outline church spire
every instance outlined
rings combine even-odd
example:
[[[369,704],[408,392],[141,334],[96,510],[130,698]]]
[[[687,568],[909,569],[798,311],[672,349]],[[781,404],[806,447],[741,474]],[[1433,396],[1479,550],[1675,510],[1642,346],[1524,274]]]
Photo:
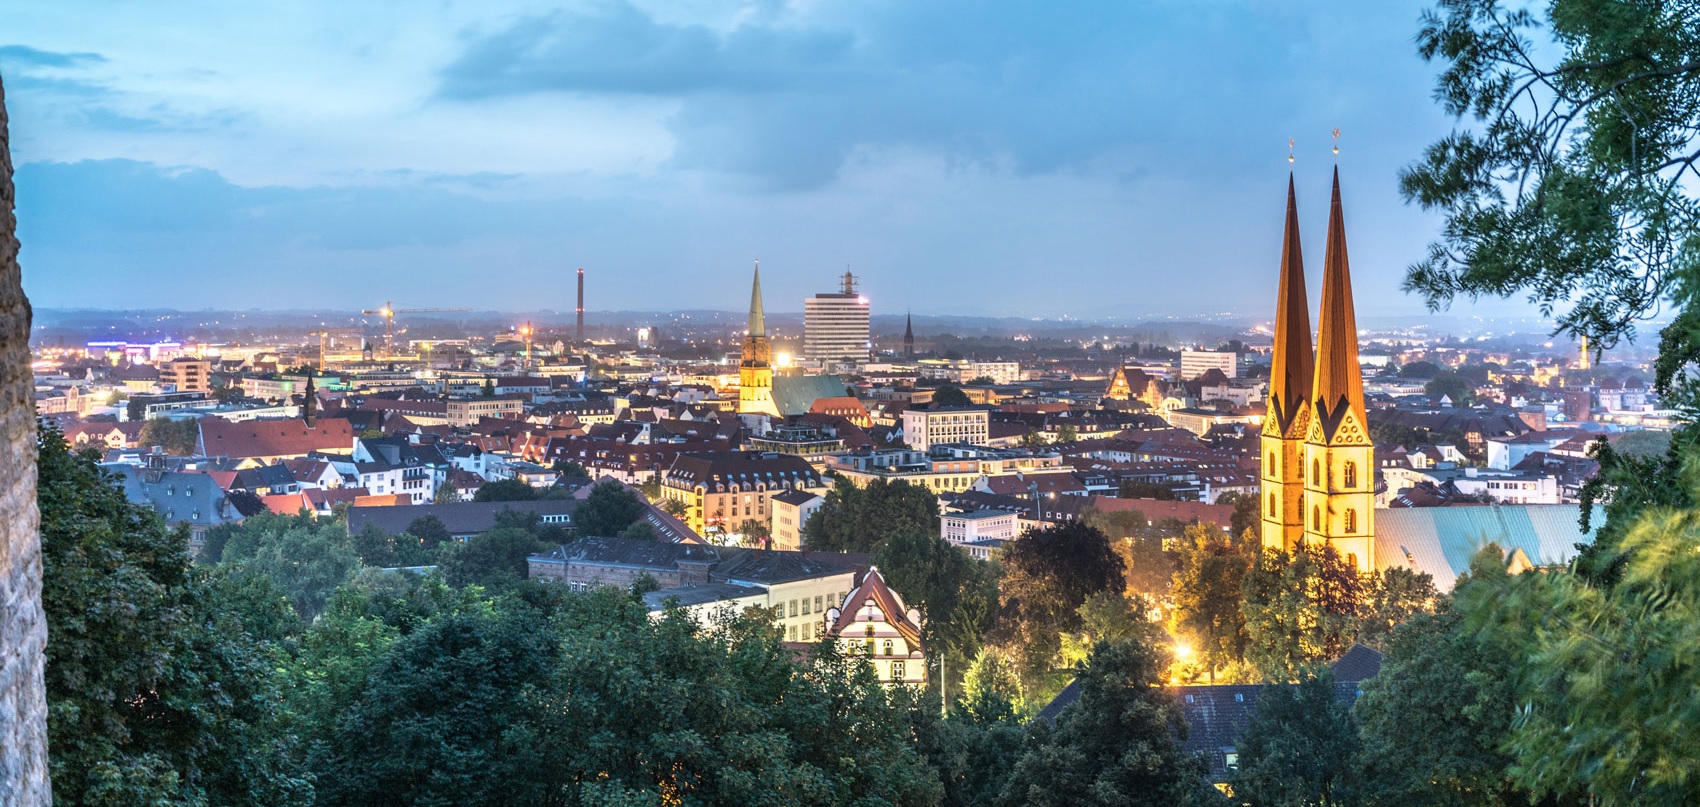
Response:
[[[748,323],[748,337],[765,337],[765,324],[759,272],[759,259],[755,264],[755,269]]]
[[[1303,264],[1293,177],[1290,173],[1280,273],[1269,396],[1272,412],[1283,435],[1292,427],[1313,387],[1314,359],[1312,348],[1308,299]]]
[[[1312,401],[1326,437],[1331,437],[1347,411],[1354,413],[1359,424],[1366,423],[1361,371],[1358,354],[1358,340],[1344,226],[1338,170],[1334,171],[1330,216],[1327,235],[1314,386]]]
[[[904,352],[905,356],[912,356],[914,351],[914,337],[912,325],[912,312],[906,312],[906,324],[905,333],[903,339]]]

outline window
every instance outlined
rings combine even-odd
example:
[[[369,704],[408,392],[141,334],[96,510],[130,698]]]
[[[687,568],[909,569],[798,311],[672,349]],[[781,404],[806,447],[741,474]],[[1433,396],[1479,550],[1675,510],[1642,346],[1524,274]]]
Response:
[[[1347,509],[1345,513],[1344,523],[1345,527],[1345,532],[1349,534],[1357,531],[1357,518],[1355,509]]]
[[[823,611],[823,596],[817,595],[814,599],[814,603],[815,611],[818,613]]]
[[[894,655],[893,648],[893,641],[889,639],[885,639],[883,645],[883,655],[890,656]]]
[[[1323,478],[1320,469],[1320,463],[1319,459],[1313,459],[1312,474],[1313,479],[1319,484],[1322,484]]]
[[[1271,492],[1268,499],[1268,511],[1271,516],[1278,515],[1276,495]]]
[[[868,638],[874,636],[875,630],[874,626],[872,624],[866,625],[865,634]],[[870,643],[870,652],[871,650],[871,641]]]
[[[787,629],[787,635],[788,641],[798,641],[798,626],[794,625],[790,625]]]
[[[1343,473],[1343,486],[1347,489],[1352,489],[1357,487],[1357,468],[1355,462],[1348,462],[1344,464]]]
[[[807,598],[803,598],[801,602],[801,614],[806,615],[810,614],[810,603]]]
[[[798,604],[797,600],[790,600],[788,606],[788,616],[793,617],[798,616]]]
[[[891,676],[892,680],[900,681],[905,679],[905,664],[901,661],[893,661],[891,664]]]
[[[867,639],[865,645],[866,654],[870,657],[874,655],[875,643],[873,639]]]
[[[1267,473],[1274,474],[1277,470],[1277,460],[1276,455],[1272,450],[1269,454],[1267,465]]]
[[[1322,522],[1320,514],[1320,510],[1319,506],[1313,506],[1312,523],[1314,529],[1320,531],[1322,526]]]

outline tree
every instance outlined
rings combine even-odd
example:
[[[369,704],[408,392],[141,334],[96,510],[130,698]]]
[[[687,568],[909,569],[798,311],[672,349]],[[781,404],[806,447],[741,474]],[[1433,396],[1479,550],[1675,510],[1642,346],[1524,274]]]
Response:
[[[323,607],[330,594],[360,568],[360,559],[353,549],[344,527],[332,521],[318,521],[307,515],[285,516],[264,513],[246,520],[230,531],[219,555],[219,562],[226,566],[240,565],[266,576],[281,589],[289,593],[298,612],[304,620],[311,620]]]
[[[1511,668],[1511,684],[1517,706],[1510,734],[1501,746],[1512,755],[1511,780],[1537,798],[1584,795],[1599,805],[1680,804],[1700,802],[1700,744],[1688,720],[1700,694],[1700,671],[1679,648],[1700,647],[1700,529],[1691,510],[1658,508],[1645,510],[1622,538],[1623,563],[1618,581],[1606,588],[1567,573],[1508,575],[1497,547],[1488,546],[1454,596],[1465,626],[1507,659],[1524,660]]]
[[[628,540],[653,542],[658,539],[655,529],[647,520],[637,520],[620,533],[620,537]]]
[[[1513,724],[1516,706],[1509,682],[1512,659],[1485,646],[1463,629],[1458,612],[1444,612],[1434,615],[1419,615],[1395,629],[1387,641],[1386,657],[1377,675],[1363,684],[1364,693],[1354,710],[1361,726],[1363,772],[1360,792],[1365,802],[1378,807],[1474,805],[1497,807],[1532,803],[1527,794],[1516,791],[1507,776],[1511,760],[1498,749]]]
[[[173,420],[166,418],[152,418],[145,423],[138,437],[139,442],[145,446],[161,446],[166,453],[176,455],[190,455],[195,453],[199,437],[199,426],[195,419]]]
[[[1558,311],[1557,331],[1587,338],[1596,351],[1635,337],[1638,323],[1657,313],[1671,317],[1661,332],[1654,387],[1679,409],[1700,404],[1700,387],[1688,375],[1700,355],[1700,242],[1691,236],[1700,224],[1700,204],[1693,179],[1700,167],[1700,63],[1692,58],[1700,37],[1686,4],[1600,4],[1582,0],[1549,0],[1542,39],[1554,47],[1533,48],[1529,32],[1542,24],[1533,11],[1480,0],[1446,0],[1425,16],[1417,40],[1421,55],[1444,66],[1435,95],[1447,112],[1473,118],[1472,126],[1435,142],[1400,178],[1404,198],[1447,217],[1442,236],[1407,274],[1405,287],[1423,295],[1432,310],[1447,306],[1458,297],[1529,295],[1545,311]],[[1697,440],[1693,426],[1678,428],[1668,452],[1656,461],[1601,451],[1601,469],[1583,502],[1608,501],[1606,526],[1578,567],[1596,581],[1611,580],[1620,533],[1644,509],[1667,505],[1694,507],[1693,491],[1679,482],[1679,470]]]
[[[999,587],[1002,627],[1006,644],[1017,649],[1027,672],[1039,672],[1050,665],[1060,649],[1060,634],[1079,628],[1079,608],[1092,595],[1105,591],[1121,591],[1123,579],[1122,561],[1111,548],[1105,535],[1081,521],[1071,520],[1042,529],[1030,529],[1006,546],[1002,559],[1003,577]]]
[[[1076,442],[1079,438],[1079,434],[1078,429],[1071,425],[1064,425],[1056,428],[1054,442],[1066,444]]]
[[[735,531],[743,537],[743,546],[765,547],[771,536],[770,528],[767,522],[755,519],[745,519],[737,527]]]
[[[151,509],[133,505],[91,455],[70,454],[57,430],[43,428],[39,442],[39,500],[44,577],[42,598],[50,634],[45,675],[54,797],[69,804],[304,804],[310,791],[286,759],[294,741],[274,704],[281,698],[267,653],[248,631],[264,623],[231,607],[238,602],[264,602],[272,596],[236,597],[240,584],[226,588],[188,560],[186,530],[170,531]]]
[[[1095,508],[1089,508],[1081,513],[1081,520],[1104,533],[1124,563],[1126,592],[1131,595],[1163,597],[1169,593],[1171,570],[1170,561],[1163,548],[1164,539],[1138,510],[1101,511]]]
[[[439,517],[433,514],[428,514],[416,518],[409,522],[405,530],[407,534],[417,537],[421,543],[424,550],[429,553],[435,553],[440,545],[453,539],[446,526]]]
[[[552,469],[562,477],[571,478],[589,478],[590,474],[583,464],[574,461],[561,459],[555,462]]]
[[[1175,737],[1185,735],[1186,727],[1170,695],[1161,686],[1169,658],[1160,648],[1135,642],[1097,645],[1089,662],[1078,669],[1079,699],[1057,718],[1054,728],[1035,723],[1026,748],[997,803],[1001,807],[1061,807],[1065,805],[1117,805],[1121,807],[1171,805],[1188,801],[1195,789],[1204,787],[1201,762],[1180,752]]]
[[[1291,552],[1263,551],[1245,576],[1243,586],[1248,662],[1270,681],[1298,681],[1311,667],[1342,654],[1354,641],[1367,596],[1356,569],[1344,561],[1332,546],[1301,543]]]
[[[503,479],[480,486],[473,499],[477,502],[528,501],[535,500],[538,496],[537,489],[521,479]]]
[[[907,713],[914,746],[943,787],[942,805],[946,807],[975,807],[992,803],[1005,787],[1011,771],[1021,757],[1025,736],[1016,711],[999,693],[988,689],[969,699],[958,701],[958,706],[949,716],[941,716],[936,694],[930,691],[918,692],[898,689],[892,697]]]
[[[451,504],[461,501],[460,492],[452,482],[445,481],[442,485],[439,486],[432,499],[432,504]]]
[[[964,383],[969,386],[991,386],[997,383],[991,376],[980,375]]]
[[[1243,537],[1249,530],[1255,535],[1260,527],[1261,521],[1261,511],[1258,493],[1249,493],[1229,492],[1218,496],[1215,503],[1221,505],[1230,505],[1235,508],[1228,525],[1217,525],[1227,527],[1230,535]]]
[[[1192,525],[1176,544],[1174,580],[1172,586],[1174,606],[1173,618],[1176,631],[1191,642],[1205,668],[1214,676],[1218,669],[1242,663],[1245,659],[1248,637],[1243,606],[1245,577],[1257,561],[1258,550],[1255,544],[1245,538],[1235,540],[1208,525]]]
[[[1454,406],[1465,407],[1470,406],[1473,401],[1475,385],[1460,375],[1453,373],[1447,373],[1429,380],[1424,387],[1424,394],[1437,401],[1445,396]]]
[[[442,548],[439,558],[439,565],[446,581],[451,585],[461,587],[474,584],[486,586],[503,585],[527,579],[529,556],[548,548],[528,531],[513,527],[499,527],[473,537],[462,543],[449,543]]]
[[[1359,748],[1358,732],[1349,707],[1338,698],[1332,677],[1325,671],[1305,678],[1296,685],[1276,684],[1263,687],[1257,698],[1256,713],[1236,743],[1238,766],[1231,779],[1234,796],[1255,807],[1331,807],[1354,803],[1350,796]]]
[[[409,567],[428,565],[435,554],[426,547],[421,539],[407,532],[391,535],[371,522],[350,539],[350,546],[365,566],[380,568]]]
[[[1430,575],[1399,566],[1391,566],[1369,576],[1366,582],[1366,601],[1356,640],[1374,648],[1381,649],[1387,638],[1397,626],[1422,613],[1432,613],[1439,596]]]
[[[923,640],[933,661],[959,670],[980,651],[981,637],[990,627],[996,612],[997,585],[988,566],[969,557],[964,550],[934,535],[921,533],[891,535],[875,554],[875,561],[890,586],[910,605],[920,610],[923,616]]]
[[[936,389],[930,403],[930,408],[964,407],[972,405],[972,401],[968,397],[959,387],[945,383]]]
[[[811,550],[841,552],[875,552],[888,537],[896,535],[938,534],[938,506],[936,496],[926,489],[901,480],[893,482],[878,478],[862,489],[841,478],[826,496],[822,506],[803,528],[803,544]]]
[[[643,516],[645,507],[635,493],[613,480],[606,480],[595,485],[585,499],[574,510],[573,521],[581,535],[594,536],[617,536]]]
[[[1399,376],[1404,378],[1427,379],[1432,379],[1442,374],[1443,370],[1439,365],[1428,361],[1417,361],[1402,366],[1399,370]]]

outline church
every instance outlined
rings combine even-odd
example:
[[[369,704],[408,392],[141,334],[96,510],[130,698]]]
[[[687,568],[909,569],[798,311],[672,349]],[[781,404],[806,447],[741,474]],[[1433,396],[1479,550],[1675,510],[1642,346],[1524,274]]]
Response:
[[[1330,545],[1362,572],[1375,571],[1374,448],[1369,435],[1358,349],[1358,339],[1338,173],[1335,168],[1326,241],[1320,312],[1314,352],[1293,178],[1289,179],[1270,381],[1261,438],[1262,546],[1281,551],[1301,542]]]
[[[775,374],[772,362],[772,344],[766,332],[759,268],[757,262],[754,272],[746,335],[743,343],[739,368],[739,390],[737,414],[747,416],[764,416],[775,419],[807,413],[818,399],[847,397],[852,393],[838,377],[830,375]]]

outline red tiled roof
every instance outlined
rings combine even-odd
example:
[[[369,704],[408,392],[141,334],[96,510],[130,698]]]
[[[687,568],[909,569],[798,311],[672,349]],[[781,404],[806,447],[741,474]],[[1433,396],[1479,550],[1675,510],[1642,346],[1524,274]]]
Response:
[[[1207,504],[1201,502],[1100,497],[1090,497],[1090,505],[1102,512],[1117,512],[1138,511],[1151,522],[1172,518],[1185,522],[1213,523],[1225,528],[1231,524],[1234,508],[1230,505]]]
[[[206,455],[239,458],[304,456],[314,451],[347,450],[352,446],[354,434],[350,422],[343,419],[320,418],[313,428],[308,428],[303,421],[297,419],[232,422],[213,416],[199,419],[201,444]]]

